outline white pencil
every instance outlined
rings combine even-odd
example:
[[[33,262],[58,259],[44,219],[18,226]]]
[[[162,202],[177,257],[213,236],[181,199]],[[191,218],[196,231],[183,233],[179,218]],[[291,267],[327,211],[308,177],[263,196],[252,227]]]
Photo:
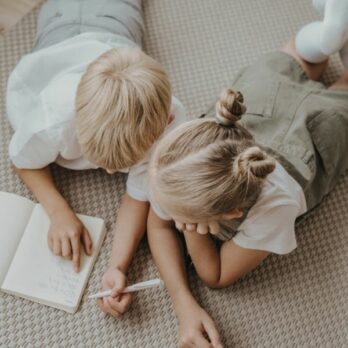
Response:
[[[162,280],[157,278],[157,279],[150,280],[134,284],[126,287],[122,293],[128,293],[146,289],[158,286],[163,284]],[[99,292],[88,297],[90,299],[100,298],[108,296],[110,296],[112,292],[112,290],[104,290],[106,291]]]

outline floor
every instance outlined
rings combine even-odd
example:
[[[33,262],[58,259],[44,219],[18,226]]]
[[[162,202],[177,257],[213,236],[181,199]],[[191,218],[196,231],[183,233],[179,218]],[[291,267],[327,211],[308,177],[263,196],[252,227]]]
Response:
[[[189,273],[190,283],[195,297],[214,319],[226,348],[348,348],[347,328],[348,324],[348,175],[345,175],[319,208],[296,228],[298,248],[289,255],[270,257],[254,271],[228,288],[214,291],[203,285],[192,269]],[[187,108],[190,117],[197,117],[210,107],[223,87],[230,86],[240,68],[255,61],[263,53],[277,49],[303,25],[318,18],[309,0],[276,1],[272,0],[144,0],[146,30],[144,49],[163,64],[171,79],[174,93]],[[73,348],[173,348],[177,347],[178,323],[169,296],[165,290],[150,290],[137,295],[128,313],[120,321],[104,315],[87,296],[99,289],[101,277],[107,266],[111,250],[113,230],[121,197],[125,189],[125,178],[124,174],[108,175],[101,171],[71,171],[53,166],[54,178],[60,190],[76,212],[103,217],[107,224],[107,235],[88,283],[78,312],[72,315],[0,292],[0,347],[13,348],[32,347]],[[31,50],[35,38],[37,10],[31,12],[0,40],[0,190],[14,193],[34,199],[14,172],[8,157],[8,146],[13,132],[6,118],[5,100],[7,79],[11,71],[21,57]],[[137,252],[129,270],[130,283],[158,277],[158,273],[144,240]],[[324,82],[333,82],[342,70],[336,55],[332,60]]]
[[[37,6],[44,1],[42,0],[0,0],[0,35],[4,35],[7,32],[27,14]]]

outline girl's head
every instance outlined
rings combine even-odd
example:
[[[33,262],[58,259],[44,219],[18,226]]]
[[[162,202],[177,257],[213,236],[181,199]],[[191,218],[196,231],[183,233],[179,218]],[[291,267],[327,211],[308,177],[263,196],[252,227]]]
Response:
[[[152,158],[150,168],[150,177],[151,193],[156,201],[166,213],[176,220],[187,222],[196,222],[214,219],[218,220],[232,212],[245,211],[253,205],[261,191],[263,182],[267,175],[275,169],[275,161],[257,146],[253,137],[248,130],[238,123],[246,110],[241,93],[228,89],[223,92],[216,105],[216,118],[194,120],[181,125],[163,138],[157,146]]]

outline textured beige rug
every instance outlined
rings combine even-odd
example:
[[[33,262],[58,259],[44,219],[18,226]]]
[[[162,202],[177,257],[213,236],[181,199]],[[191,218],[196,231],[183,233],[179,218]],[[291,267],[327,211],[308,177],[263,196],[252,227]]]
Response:
[[[348,176],[346,175],[317,211],[307,218],[297,229],[299,248],[291,254],[283,257],[271,256],[263,265],[228,289],[213,291],[204,286],[192,272],[190,276],[193,292],[215,320],[227,347],[348,347]],[[261,53],[278,48],[305,23],[317,17],[309,0],[276,1],[270,0],[144,0],[147,30],[146,50],[165,65],[172,79],[175,93],[187,107],[192,117],[198,116],[212,103],[222,87],[227,86],[239,68],[254,61]],[[177,340],[177,323],[170,300],[165,291],[147,291],[138,295],[130,311],[120,320],[105,316],[87,299],[87,295],[97,290],[110,253],[113,227],[120,198],[124,190],[124,175],[110,176],[100,171],[74,172],[54,167],[55,180],[75,211],[103,217],[108,223],[108,234],[84,295],[80,310],[74,315],[0,293],[0,347],[175,347]],[[32,12],[0,42],[0,111],[0,190],[12,192],[32,198],[11,168],[7,153],[11,132],[5,117],[5,91],[8,74],[22,55],[30,50],[34,38],[37,12]],[[129,271],[131,281],[138,281],[158,276],[145,242],[143,242]],[[342,69],[334,59],[325,80],[332,81]],[[12,233],[4,230],[0,225],[0,233]]]

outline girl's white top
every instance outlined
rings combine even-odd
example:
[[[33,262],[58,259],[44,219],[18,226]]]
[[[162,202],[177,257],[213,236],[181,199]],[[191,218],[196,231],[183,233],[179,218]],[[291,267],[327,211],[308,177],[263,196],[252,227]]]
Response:
[[[77,140],[74,121],[75,117],[75,96],[78,84],[82,75],[89,64],[103,53],[112,48],[123,47],[137,47],[133,42],[121,36],[109,33],[84,33],[49,47],[24,55],[9,78],[7,90],[7,112],[8,118],[15,132],[11,140],[9,148],[9,155],[15,166],[19,168],[34,169],[42,168],[53,162],[67,168],[76,170],[91,169],[97,169],[95,165],[84,158]],[[146,158],[130,169],[127,184],[127,191],[133,198],[143,201],[147,201],[148,197],[146,181],[146,169],[151,149]],[[175,118],[173,122],[168,126],[165,133],[186,120],[186,112],[179,100],[173,97],[171,111]]]
[[[237,234],[231,239],[239,246],[251,249],[263,250],[278,254],[285,254],[290,252],[295,249],[297,245],[295,233],[295,221],[297,217],[303,214],[307,211],[305,196],[301,187],[286,171],[277,161],[275,170],[266,177],[264,186],[257,201],[250,210],[246,218],[239,227]],[[171,218],[156,203],[152,201],[152,207],[158,216],[167,220]]]

